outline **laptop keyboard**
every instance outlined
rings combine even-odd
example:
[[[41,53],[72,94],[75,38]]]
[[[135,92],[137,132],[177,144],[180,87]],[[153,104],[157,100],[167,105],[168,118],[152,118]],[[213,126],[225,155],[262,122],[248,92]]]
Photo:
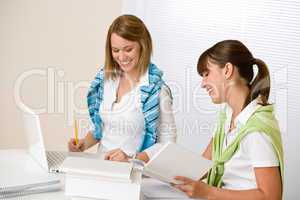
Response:
[[[46,152],[47,157],[47,161],[48,161],[49,168],[54,169],[59,169],[59,168],[66,157],[67,157],[66,152],[49,151]]]

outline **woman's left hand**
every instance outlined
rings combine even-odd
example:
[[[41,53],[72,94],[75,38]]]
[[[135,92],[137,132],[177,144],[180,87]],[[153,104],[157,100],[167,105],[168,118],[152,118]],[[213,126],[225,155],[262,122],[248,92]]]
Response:
[[[176,176],[175,179],[183,183],[179,184],[172,184],[174,187],[182,191],[187,194],[190,198],[207,198],[208,194],[209,186],[201,181],[196,181],[186,177],[180,176]]]
[[[104,158],[105,160],[118,161],[125,162],[129,162],[127,161],[131,158],[128,155],[119,148],[118,149],[114,149],[110,151],[107,152]]]

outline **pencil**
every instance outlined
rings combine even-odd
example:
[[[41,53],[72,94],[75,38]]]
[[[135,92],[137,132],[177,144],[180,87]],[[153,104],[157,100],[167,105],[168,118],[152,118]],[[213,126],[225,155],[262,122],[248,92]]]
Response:
[[[75,117],[74,118],[74,127],[75,141],[76,146],[78,143],[78,130],[77,121]]]

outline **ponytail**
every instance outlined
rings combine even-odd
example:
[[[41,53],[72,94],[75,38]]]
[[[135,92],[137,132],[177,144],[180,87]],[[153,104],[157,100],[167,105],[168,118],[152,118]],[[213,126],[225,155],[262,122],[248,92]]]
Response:
[[[263,105],[268,105],[268,100],[270,92],[270,76],[269,71],[267,66],[262,60],[255,58],[253,58],[253,65],[255,64],[258,68],[258,72],[255,78],[251,84],[250,85],[250,92],[246,102],[247,104],[260,95],[261,103]]]
[[[236,67],[240,76],[246,83],[250,91],[244,103],[244,108],[253,100],[260,96],[261,102],[258,102],[262,105],[269,105],[268,100],[270,92],[270,77],[267,65],[263,61],[259,59],[255,59],[252,54],[246,46],[241,42],[237,40],[225,40],[217,43],[200,55],[198,62],[197,69],[200,75],[204,72],[208,70],[207,67],[208,61],[211,60],[215,63],[221,68],[225,67],[226,63],[230,63]],[[254,77],[253,65],[256,65],[258,69],[258,72],[255,78]]]

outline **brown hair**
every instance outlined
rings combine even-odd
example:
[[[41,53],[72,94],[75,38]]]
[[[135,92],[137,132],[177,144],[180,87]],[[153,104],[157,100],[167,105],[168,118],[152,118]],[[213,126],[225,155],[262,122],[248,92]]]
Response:
[[[208,70],[207,67],[208,61],[216,64],[223,68],[225,67],[226,63],[230,63],[236,67],[240,75],[246,82],[250,90],[250,92],[245,102],[244,107],[254,99],[260,95],[262,105],[268,105],[268,101],[270,90],[270,77],[268,68],[266,64],[261,60],[253,57],[251,53],[248,49],[242,42],[235,40],[225,40],[220,42],[219,42],[210,48],[200,55],[198,62],[197,69],[198,73],[202,76],[203,73]],[[258,68],[258,72],[256,76],[252,82],[254,74],[253,69],[253,65],[256,65]]]
[[[107,34],[106,44],[105,57],[105,67],[104,65],[105,73],[105,79],[114,79],[120,71],[120,67],[114,60],[112,55],[111,38],[112,33],[116,33],[119,36],[127,40],[134,41],[138,42],[140,46],[140,56],[139,60],[137,64],[139,68],[139,74],[140,76],[145,73],[149,65],[152,52],[152,42],[150,34],[145,25],[138,17],[131,15],[122,15],[115,19],[112,24],[111,24]]]

